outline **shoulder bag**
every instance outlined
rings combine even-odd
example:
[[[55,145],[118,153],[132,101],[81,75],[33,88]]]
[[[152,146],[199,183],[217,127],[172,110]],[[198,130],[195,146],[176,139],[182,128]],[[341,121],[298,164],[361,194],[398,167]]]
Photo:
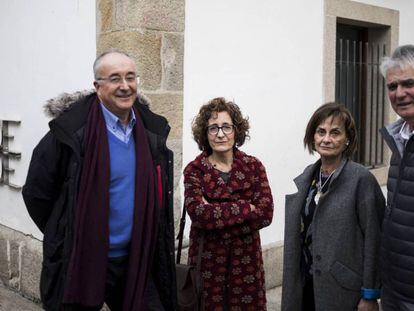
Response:
[[[179,240],[177,252],[176,270],[177,286],[178,306],[180,311],[204,311],[203,294],[200,270],[201,264],[201,260],[204,244],[204,232],[201,236],[197,258],[197,265],[180,264],[181,255],[183,238],[186,218],[186,209],[184,204],[180,224],[180,229],[177,238]]]

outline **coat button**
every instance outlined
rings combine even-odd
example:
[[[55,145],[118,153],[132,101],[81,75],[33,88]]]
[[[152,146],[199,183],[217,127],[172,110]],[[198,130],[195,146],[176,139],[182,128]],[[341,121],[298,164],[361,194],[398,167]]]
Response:
[[[315,272],[316,276],[320,276],[321,275],[321,271],[319,269],[315,270]]]
[[[316,255],[316,260],[319,261],[321,260],[321,256],[320,255]]]

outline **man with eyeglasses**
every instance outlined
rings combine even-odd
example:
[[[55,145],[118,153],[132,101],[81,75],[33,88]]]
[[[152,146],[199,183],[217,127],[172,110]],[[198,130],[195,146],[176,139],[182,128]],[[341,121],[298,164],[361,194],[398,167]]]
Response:
[[[405,45],[397,48],[391,57],[385,58],[381,65],[381,70],[385,78],[390,102],[393,109],[400,118],[380,131],[392,152],[387,187],[388,192],[387,199],[387,206],[383,224],[383,235],[381,249],[382,280],[383,286],[381,298],[382,310],[387,311],[394,310],[409,311],[414,310],[414,45]]]
[[[76,99],[68,98],[53,101],[45,107],[55,118],[49,123],[50,130],[34,150],[23,194],[29,214],[44,235],[43,246],[43,265],[40,284],[41,298],[45,310],[100,310],[105,302],[111,310],[176,310],[176,296],[174,252],[172,153],[165,145],[170,128],[166,119],[150,111],[146,99],[137,93],[138,79],[135,62],[124,52],[112,50],[99,55],[93,64],[95,92]]]

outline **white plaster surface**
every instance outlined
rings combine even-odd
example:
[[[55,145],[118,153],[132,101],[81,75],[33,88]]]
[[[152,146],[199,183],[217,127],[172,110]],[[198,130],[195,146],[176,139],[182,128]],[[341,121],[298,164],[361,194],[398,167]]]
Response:
[[[408,44],[414,44],[414,22],[413,18],[414,6],[414,1],[406,0],[354,0],[355,2],[359,2],[367,4],[379,6],[391,9],[398,10],[400,15],[399,40],[399,45]]]
[[[313,111],[323,102],[322,83],[323,39],[323,0],[262,1],[242,0],[212,1],[193,0],[186,2],[185,49],[184,71],[183,162],[184,166],[197,155],[198,151],[191,134],[191,122],[201,105],[213,97],[222,96],[236,101],[244,113],[250,117],[251,127],[251,139],[241,148],[248,153],[257,156],[266,166],[275,201],[275,211],[273,224],[262,232],[263,244],[282,240],[284,227],[284,195],[297,191],[292,179],[317,158],[308,155],[303,148],[302,140],[306,124]],[[33,148],[47,130],[47,119],[42,112],[42,106],[46,100],[64,91],[69,92],[92,87],[92,72],[91,67],[96,51],[95,1],[69,0],[46,0],[34,3],[28,0],[0,1],[0,37],[2,41],[0,63],[3,73],[0,77],[0,118],[13,118],[22,120],[21,126],[11,128],[11,133],[16,136],[10,148],[22,152],[22,159],[11,162],[16,171],[10,181],[23,186]],[[42,237],[28,216],[19,192],[14,191],[3,185],[0,189],[0,223],[20,231]],[[365,3],[382,6],[400,11],[400,44],[414,43],[414,22],[410,15],[414,10],[414,2],[403,0],[358,0]]]
[[[292,179],[300,174],[307,165],[312,163],[317,158],[308,155],[303,146],[303,136],[308,119],[316,108],[323,103],[322,81],[324,1],[320,0],[310,1],[302,0],[284,1],[216,0],[208,1],[194,0],[186,2],[185,50],[184,77],[183,166],[192,160],[199,152],[191,134],[191,122],[202,104],[215,97],[222,96],[235,101],[250,118],[251,128],[251,139],[241,149],[259,158],[265,164],[272,189],[275,205],[274,219],[272,225],[261,232],[262,244],[283,240],[285,195],[297,191]],[[403,0],[360,0],[366,3],[400,10],[400,43],[414,43],[412,11],[414,11],[414,2]]]
[[[184,166],[196,156],[199,152],[191,134],[191,122],[202,104],[214,97],[223,96],[230,100],[234,100],[241,108],[243,113],[249,116],[251,125],[251,139],[241,149],[248,153],[258,157],[265,165],[272,189],[275,205],[274,219],[272,225],[261,232],[262,244],[283,240],[284,214],[284,194],[296,192],[296,188],[292,180],[314,159],[304,151],[302,142],[305,126],[310,115],[322,102],[323,0],[307,1],[303,0],[281,1],[216,0],[208,1],[186,1],[185,55],[184,74],[184,117],[183,162]]]
[[[0,118],[14,118],[22,121],[21,125],[11,127],[11,134],[15,136],[9,148],[22,152],[22,158],[17,161],[13,161],[11,165],[15,170],[15,174],[10,177],[13,184],[24,185],[27,171],[33,148],[46,132],[48,128],[48,119],[44,116],[42,107],[46,100],[63,92],[70,92],[92,87],[93,76],[92,71],[92,63],[95,57],[96,49],[95,1],[69,0],[46,0],[42,1],[16,0],[14,1],[0,1],[0,29],[1,47],[0,67],[2,71],[0,78],[1,91],[0,96]],[[40,238],[42,236],[29,217],[21,197],[21,192],[12,190],[6,186],[0,186],[0,223],[28,234],[32,234]]]

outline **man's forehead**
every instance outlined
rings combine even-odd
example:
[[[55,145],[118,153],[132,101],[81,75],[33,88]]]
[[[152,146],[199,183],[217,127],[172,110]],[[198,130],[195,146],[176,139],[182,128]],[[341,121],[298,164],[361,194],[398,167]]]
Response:
[[[98,70],[107,72],[108,73],[113,74],[111,73],[124,72],[135,72],[136,70],[136,66],[133,60],[127,56],[120,53],[111,53],[104,56],[99,63],[98,68]]]
[[[395,82],[402,81],[410,79],[414,79],[414,68],[410,66],[405,68],[396,67],[394,68],[390,68],[387,73],[387,82]]]

